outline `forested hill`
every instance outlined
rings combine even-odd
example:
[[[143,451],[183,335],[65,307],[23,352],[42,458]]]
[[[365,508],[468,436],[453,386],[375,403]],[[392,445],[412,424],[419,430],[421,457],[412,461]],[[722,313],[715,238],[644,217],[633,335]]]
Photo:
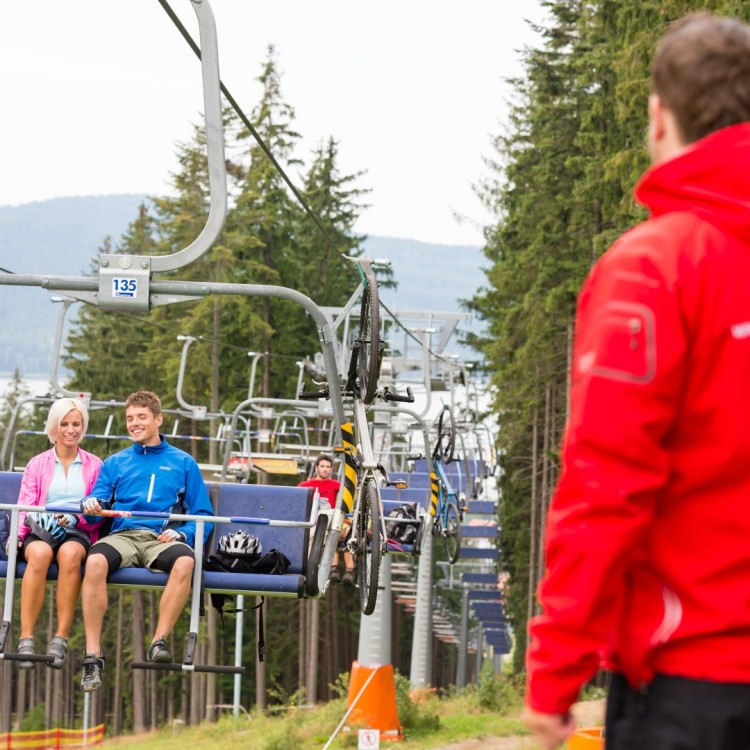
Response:
[[[107,236],[116,242],[137,214],[138,206],[145,198],[137,194],[62,198],[16,206],[0,206],[0,267],[13,273],[31,274],[79,275],[91,269],[91,262]],[[398,285],[396,290],[387,292],[386,301],[396,309],[444,311],[459,311],[459,300],[470,298],[485,281],[480,267],[483,256],[479,247],[429,244],[411,240],[371,236],[367,242],[367,253],[374,257],[386,257],[391,260]],[[52,303],[49,294],[36,287],[22,288],[2,286],[0,290],[0,373],[7,373],[19,366],[22,374],[48,373],[59,306]]]

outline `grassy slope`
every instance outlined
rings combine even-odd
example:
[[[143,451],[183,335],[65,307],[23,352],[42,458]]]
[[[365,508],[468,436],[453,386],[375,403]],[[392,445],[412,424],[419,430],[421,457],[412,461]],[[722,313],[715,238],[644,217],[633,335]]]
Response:
[[[220,747],[224,750],[294,750],[323,747],[344,715],[345,701],[339,700],[310,709],[294,708],[284,711],[282,716],[254,715],[251,719],[241,718],[236,722],[230,717],[225,717],[215,724],[205,724],[176,731],[171,728],[165,728],[158,732],[134,737],[122,737],[106,742],[105,747],[138,748],[153,750],[183,750],[188,747]],[[405,740],[393,746],[406,750],[428,750],[465,739],[526,734],[526,731],[518,718],[520,707],[515,699],[500,710],[481,709],[477,694],[469,693],[461,696],[444,699],[434,698],[409,710],[410,717],[405,730]],[[357,747],[356,731],[342,734],[331,744],[331,750]]]

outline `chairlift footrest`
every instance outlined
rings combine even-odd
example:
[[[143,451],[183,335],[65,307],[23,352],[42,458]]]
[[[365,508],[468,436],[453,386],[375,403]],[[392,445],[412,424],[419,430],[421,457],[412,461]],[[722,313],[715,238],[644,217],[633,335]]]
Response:
[[[7,653],[0,653],[0,658],[9,661],[24,661],[28,662],[51,663],[54,661],[54,657],[46,654],[29,654]]]
[[[206,673],[245,674],[245,668],[232,666],[185,664],[178,662],[169,663],[161,662],[133,662],[130,666],[134,669],[140,669],[181,672],[182,671]]]

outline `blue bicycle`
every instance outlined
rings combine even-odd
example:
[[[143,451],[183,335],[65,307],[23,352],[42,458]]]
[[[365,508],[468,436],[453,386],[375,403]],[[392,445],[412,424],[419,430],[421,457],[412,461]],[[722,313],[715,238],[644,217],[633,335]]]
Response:
[[[447,560],[451,565],[459,560],[461,545],[461,524],[462,516],[458,498],[449,480],[444,467],[453,460],[455,447],[455,423],[452,411],[449,406],[444,406],[437,419],[437,438],[432,457],[435,471],[431,473],[432,493],[430,513],[433,517],[432,531],[434,536],[442,537]]]

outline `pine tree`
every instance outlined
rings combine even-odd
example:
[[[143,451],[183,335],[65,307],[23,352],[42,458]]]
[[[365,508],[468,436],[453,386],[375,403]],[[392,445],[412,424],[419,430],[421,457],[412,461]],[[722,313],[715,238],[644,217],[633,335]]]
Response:
[[[535,589],[544,567],[541,549],[546,510],[558,471],[558,446],[566,412],[567,382],[577,291],[591,266],[621,232],[646,217],[632,198],[632,187],[649,162],[644,145],[649,72],[654,46],[668,24],[688,12],[706,9],[747,18],[749,10],[737,2],[715,2],[705,5],[687,1],[651,2],[611,0],[580,0],[544,3],[549,15],[539,48],[525,51],[526,76],[513,81],[517,97],[508,132],[495,139],[495,157],[487,162],[493,176],[480,187],[479,193],[497,217],[497,223],[487,229],[488,285],[470,304],[487,322],[485,339],[473,342],[484,351],[496,390],[495,409],[500,426],[502,565],[510,574],[508,605],[519,641],[516,666],[521,669],[526,618],[536,610]]]
[[[299,209],[291,197],[279,172],[258,143],[252,142],[247,153],[249,162],[234,209],[227,221],[227,245],[234,260],[233,281],[241,283],[281,285],[282,269],[290,262],[292,254],[292,235]],[[293,153],[300,136],[293,128],[294,109],[282,99],[280,76],[273,47],[269,47],[266,61],[258,79],[263,88],[261,98],[250,117],[256,131],[276,160],[286,169],[300,163]],[[262,319],[261,339],[256,346],[248,347],[265,353],[260,391],[263,396],[289,396],[288,386],[294,377],[294,362],[299,356],[299,352],[287,352],[288,359],[277,357],[275,333],[287,324],[286,315],[288,307],[278,300],[264,297],[252,301],[252,308]],[[250,133],[243,129],[237,135],[240,141],[250,138]]]

